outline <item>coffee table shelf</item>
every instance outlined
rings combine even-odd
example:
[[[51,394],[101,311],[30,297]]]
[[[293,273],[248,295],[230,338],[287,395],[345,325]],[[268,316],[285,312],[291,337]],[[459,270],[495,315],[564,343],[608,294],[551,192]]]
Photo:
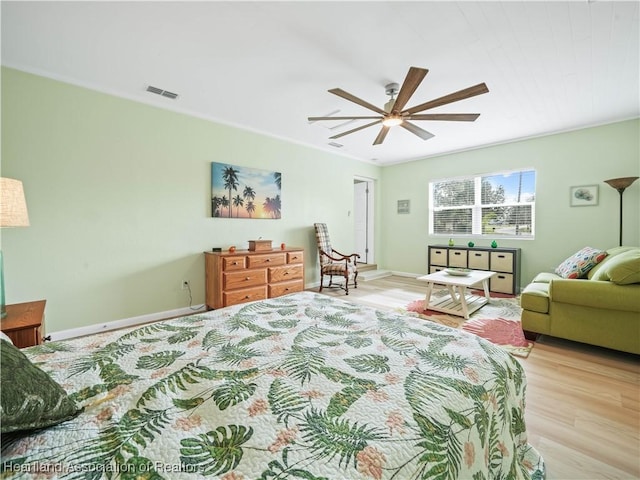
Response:
[[[496,272],[471,270],[468,276],[451,275],[442,271],[419,277],[418,280],[427,281],[427,291],[424,303],[424,310],[428,309],[436,311],[464,317],[466,320],[474,312],[490,301],[489,286],[489,279],[496,274]],[[449,292],[449,296],[445,296],[432,301],[431,296],[435,284],[445,285]],[[484,296],[477,295],[467,292],[467,288],[480,284],[484,292]]]

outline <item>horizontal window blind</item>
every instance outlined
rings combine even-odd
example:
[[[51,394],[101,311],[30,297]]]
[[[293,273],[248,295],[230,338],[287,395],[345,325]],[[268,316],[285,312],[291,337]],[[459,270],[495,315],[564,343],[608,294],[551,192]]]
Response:
[[[524,237],[533,238],[535,227],[535,191],[536,173],[534,169],[523,170],[438,180],[429,183],[430,216],[429,233],[433,235],[474,235],[496,237]]]

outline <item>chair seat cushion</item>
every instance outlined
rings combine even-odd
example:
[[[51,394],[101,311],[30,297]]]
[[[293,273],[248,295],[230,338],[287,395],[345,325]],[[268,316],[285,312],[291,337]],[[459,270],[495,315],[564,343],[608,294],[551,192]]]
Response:
[[[330,275],[345,275],[345,262],[336,262],[334,263],[329,263],[322,266],[322,273]],[[357,269],[355,265],[348,263],[346,268],[348,269],[348,274],[350,275],[355,273]]]

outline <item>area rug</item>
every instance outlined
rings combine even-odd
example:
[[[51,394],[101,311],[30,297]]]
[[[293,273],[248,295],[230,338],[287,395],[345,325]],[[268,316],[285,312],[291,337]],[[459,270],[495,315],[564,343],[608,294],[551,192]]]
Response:
[[[424,298],[414,301],[407,305],[406,310],[412,312],[424,319],[454,328],[458,328],[477,335],[503,348],[515,356],[526,358],[535,344],[527,340],[524,336],[520,322],[521,309],[517,298],[504,296],[496,297],[492,296],[491,302],[485,305],[471,315],[468,321],[461,317],[423,309]],[[432,293],[433,296],[449,295],[446,290],[440,290]]]

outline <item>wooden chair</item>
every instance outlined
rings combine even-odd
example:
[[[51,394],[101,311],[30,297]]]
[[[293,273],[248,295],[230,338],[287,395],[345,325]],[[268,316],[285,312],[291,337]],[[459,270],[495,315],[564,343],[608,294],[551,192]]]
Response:
[[[356,262],[360,257],[358,254],[354,253],[347,255],[341,253],[332,248],[326,224],[322,223],[314,223],[321,271],[321,279],[319,291],[321,292],[323,288],[325,274],[329,276],[329,283],[326,287],[335,287],[342,288],[348,296],[349,293],[349,281],[352,277],[354,288],[357,288],[357,278],[358,274]],[[333,284],[333,276],[341,276],[344,280],[344,285],[340,284]]]

